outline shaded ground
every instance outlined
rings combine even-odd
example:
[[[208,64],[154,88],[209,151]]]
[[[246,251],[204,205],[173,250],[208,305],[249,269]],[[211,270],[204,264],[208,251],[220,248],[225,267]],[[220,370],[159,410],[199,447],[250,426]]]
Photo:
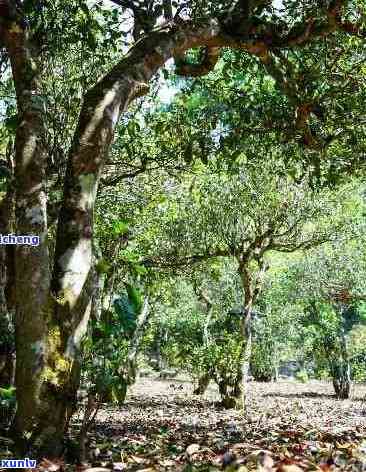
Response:
[[[106,407],[98,415],[96,426],[90,437],[91,464],[116,470],[153,472],[158,471],[212,471],[221,469],[247,471],[251,470],[297,472],[302,470],[325,471],[366,471],[366,404],[363,400],[366,396],[366,386],[356,386],[353,400],[334,400],[331,384],[315,381],[304,384],[295,382],[261,383],[251,382],[247,412],[245,416],[241,411],[220,409],[213,403],[219,398],[213,385],[202,398],[191,395],[192,385],[188,382],[173,380],[158,380],[143,378],[130,390],[126,404],[121,408]]]

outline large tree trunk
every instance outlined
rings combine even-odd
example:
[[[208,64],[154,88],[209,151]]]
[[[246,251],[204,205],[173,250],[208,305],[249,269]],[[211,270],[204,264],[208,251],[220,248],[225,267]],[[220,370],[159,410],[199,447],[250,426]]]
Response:
[[[22,26],[10,22],[8,29],[3,32],[11,61],[14,82],[16,89],[20,125],[16,137],[15,171],[17,207],[17,233],[39,235],[41,243],[38,247],[22,246],[16,247],[16,287],[17,297],[16,320],[16,340],[17,358],[16,379],[18,408],[14,426],[20,452],[30,454],[34,457],[59,455],[63,448],[63,438],[74,409],[80,370],[79,362],[81,341],[87,330],[91,304],[93,212],[99,180],[117,122],[132,100],[148,91],[148,83],[153,74],[170,58],[191,47],[217,40],[217,27],[211,24],[204,27],[162,29],[139,41],[126,57],[86,94],[68,161],[64,187],[63,203],[59,214],[52,280],[50,281],[45,184],[46,152],[44,145],[43,101],[40,89],[40,74],[37,67],[37,53]]]
[[[62,451],[64,433],[73,410],[79,375],[79,368],[77,348],[85,331],[87,319],[84,315],[90,303],[89,286],[86,279],[81,279],[77,303],[65,308],[69,301],[57,293],[50,292],[50,264],[47,237],[46,160],[44,110],[37,59],[38,52],[30,42],[28,32],[15,22],[9,22],[7,30],[4,26],[2,31],[10,58],[17,99],[19,125],[17,130],[15,144],[16,234],[38,236],[41,243],[37,246],[16,246],[15,251],[15,276],[16,298],[15,333],[17,362],[16,367],[17,411],[13,427],[19,454],[28,454],[34,457],[58,455]]]
[[[16,246],[15,251],[15,279],[16,295],[15,336],[17,361],[16,366],[17,412],[14,427],[20,451],[27,451],[27,444],[29,439],[33,440],[35,432],[40,430],[40,416],[49,428],[53,410],[45,411],[43,390],[45,378],[45,368],[49,347],[47,333],[51,318],[49,287],[50,278],[47,239],[47,228],[45,179],[46,152],[44,146],[45,131],[43,117],[43,104],[36,61],[37,52],[30,45],[27,34],[20,25],[10,22],[8,29],[3,28],[3,34],[10,59],[17,100],[19,126],[16,133],[15,148],[16,228],[17,235],[35,235],[40,237],[40,246]]]
[[[9,386],[14,384],[15,367],[15,348],[13,328],[14,287],[14,279],[15,275],[14,268],[14,249],[12,246],[0,245],[0,387]],[[10,183],[7,192],[0,204],[0,234],[6,234],[11,233],[11,226],[13,219],[13,208],[14,200],[12,195],[13,191]]]

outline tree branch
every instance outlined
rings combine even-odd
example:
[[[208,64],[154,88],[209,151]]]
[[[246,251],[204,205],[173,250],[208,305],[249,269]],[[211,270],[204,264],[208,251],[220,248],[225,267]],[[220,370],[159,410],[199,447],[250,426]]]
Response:
[[[176,72],[178,75],[185,76],[196,77],[206,75],[213,70],[219,60],[221,49],[220,47],[204,47],[202,57],[199,63],[195,64],[190,63],[186,61],[181,57],[175,57]]]
[[[123,180],[136,177],[137,176],[145,172],[147,168],[146,163],[136,170],[131,172],[126,172],[110,178],[105,178],[101,179],[101,182],[100,182],[103,187],[114,186],[119,183]]]
[[[234,255],[228,250],[218,250],[220,249],[204,254],[200,254],[192,255],[181,258],[175,254],[171,254],[143,259],[140,263],[146,267],[151,267],[173,269],[182,267],[186,267],[196,263],[202,262],[216,257],[228,257]]]
[[[272,243],[268,249],[286,253],[291,253],[303,249],[310,249],[330,241],[332,240],[331,236],[325,236],[312,239],[295,244],[290,244]]]

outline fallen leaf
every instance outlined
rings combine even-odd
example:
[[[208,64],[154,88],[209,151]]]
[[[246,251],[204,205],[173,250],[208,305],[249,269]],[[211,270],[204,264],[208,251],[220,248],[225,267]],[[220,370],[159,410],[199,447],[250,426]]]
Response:
[[[198,453],[200,449],[200,445],[198,444],[191,444],[186,448],[186,452],[187,456],[193,456],[191,455]]]

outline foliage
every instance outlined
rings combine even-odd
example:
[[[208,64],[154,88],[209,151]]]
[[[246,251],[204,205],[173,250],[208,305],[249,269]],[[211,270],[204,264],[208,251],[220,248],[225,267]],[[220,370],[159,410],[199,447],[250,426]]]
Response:
[[[295,374],[297,375],[295,376],[297,380],[303,383],[307,383],[309,379],[308,372],[307,374],[306,370],[301,370]]]
[[[0,388],[0,427],[5,428],[9,426],[16,408],[16,391],[15,387],[11,386],[7,388]]]
[[[364,324],[363,325],[357,324],[352,329],[349,334],[349,349],[352,377],[355,381],[362,382],[366,382],[366,359],[365,342],[366,328]],[[364,311],[364,306],[359,308],[359,311]],[[365,320],[364,312],[362,314],[362,319]]]
[[[266,316],[255,319],[253,325],[253,347],[250,365],[250,372],[256,381],[270,381],[276,379],[280,359],[279,358],[279,352],[278,339],[275,326],[272,320],[268,319],[271,313],[269,312]]]
[[[127,376],[123,374],[123,366],[126,365],[129,348],[129,341],[136,328],[137,318],[142,308],[142,300],[140,292],[131,285],[127,285],[126,292],[114,301],[114,309],[103,311],[101,320],[92,320],[91,336],[86,342],[86,353],[84,359],[84,367],[85,381],[90,391],[96,394],[103,401],[111,401],[115,403],[123,403],[127,392],[127,387],[135,381],[135,375],[131,372],[127,372]]]
[[[129,337],[133,333],[136,328],[136,322],[137,314],[141,311],[142,305],[141,295],[136,288],[129,284],[126,284],[126,291],[127,293],[114,301],[114,309],[117,315],[125,337]]]

